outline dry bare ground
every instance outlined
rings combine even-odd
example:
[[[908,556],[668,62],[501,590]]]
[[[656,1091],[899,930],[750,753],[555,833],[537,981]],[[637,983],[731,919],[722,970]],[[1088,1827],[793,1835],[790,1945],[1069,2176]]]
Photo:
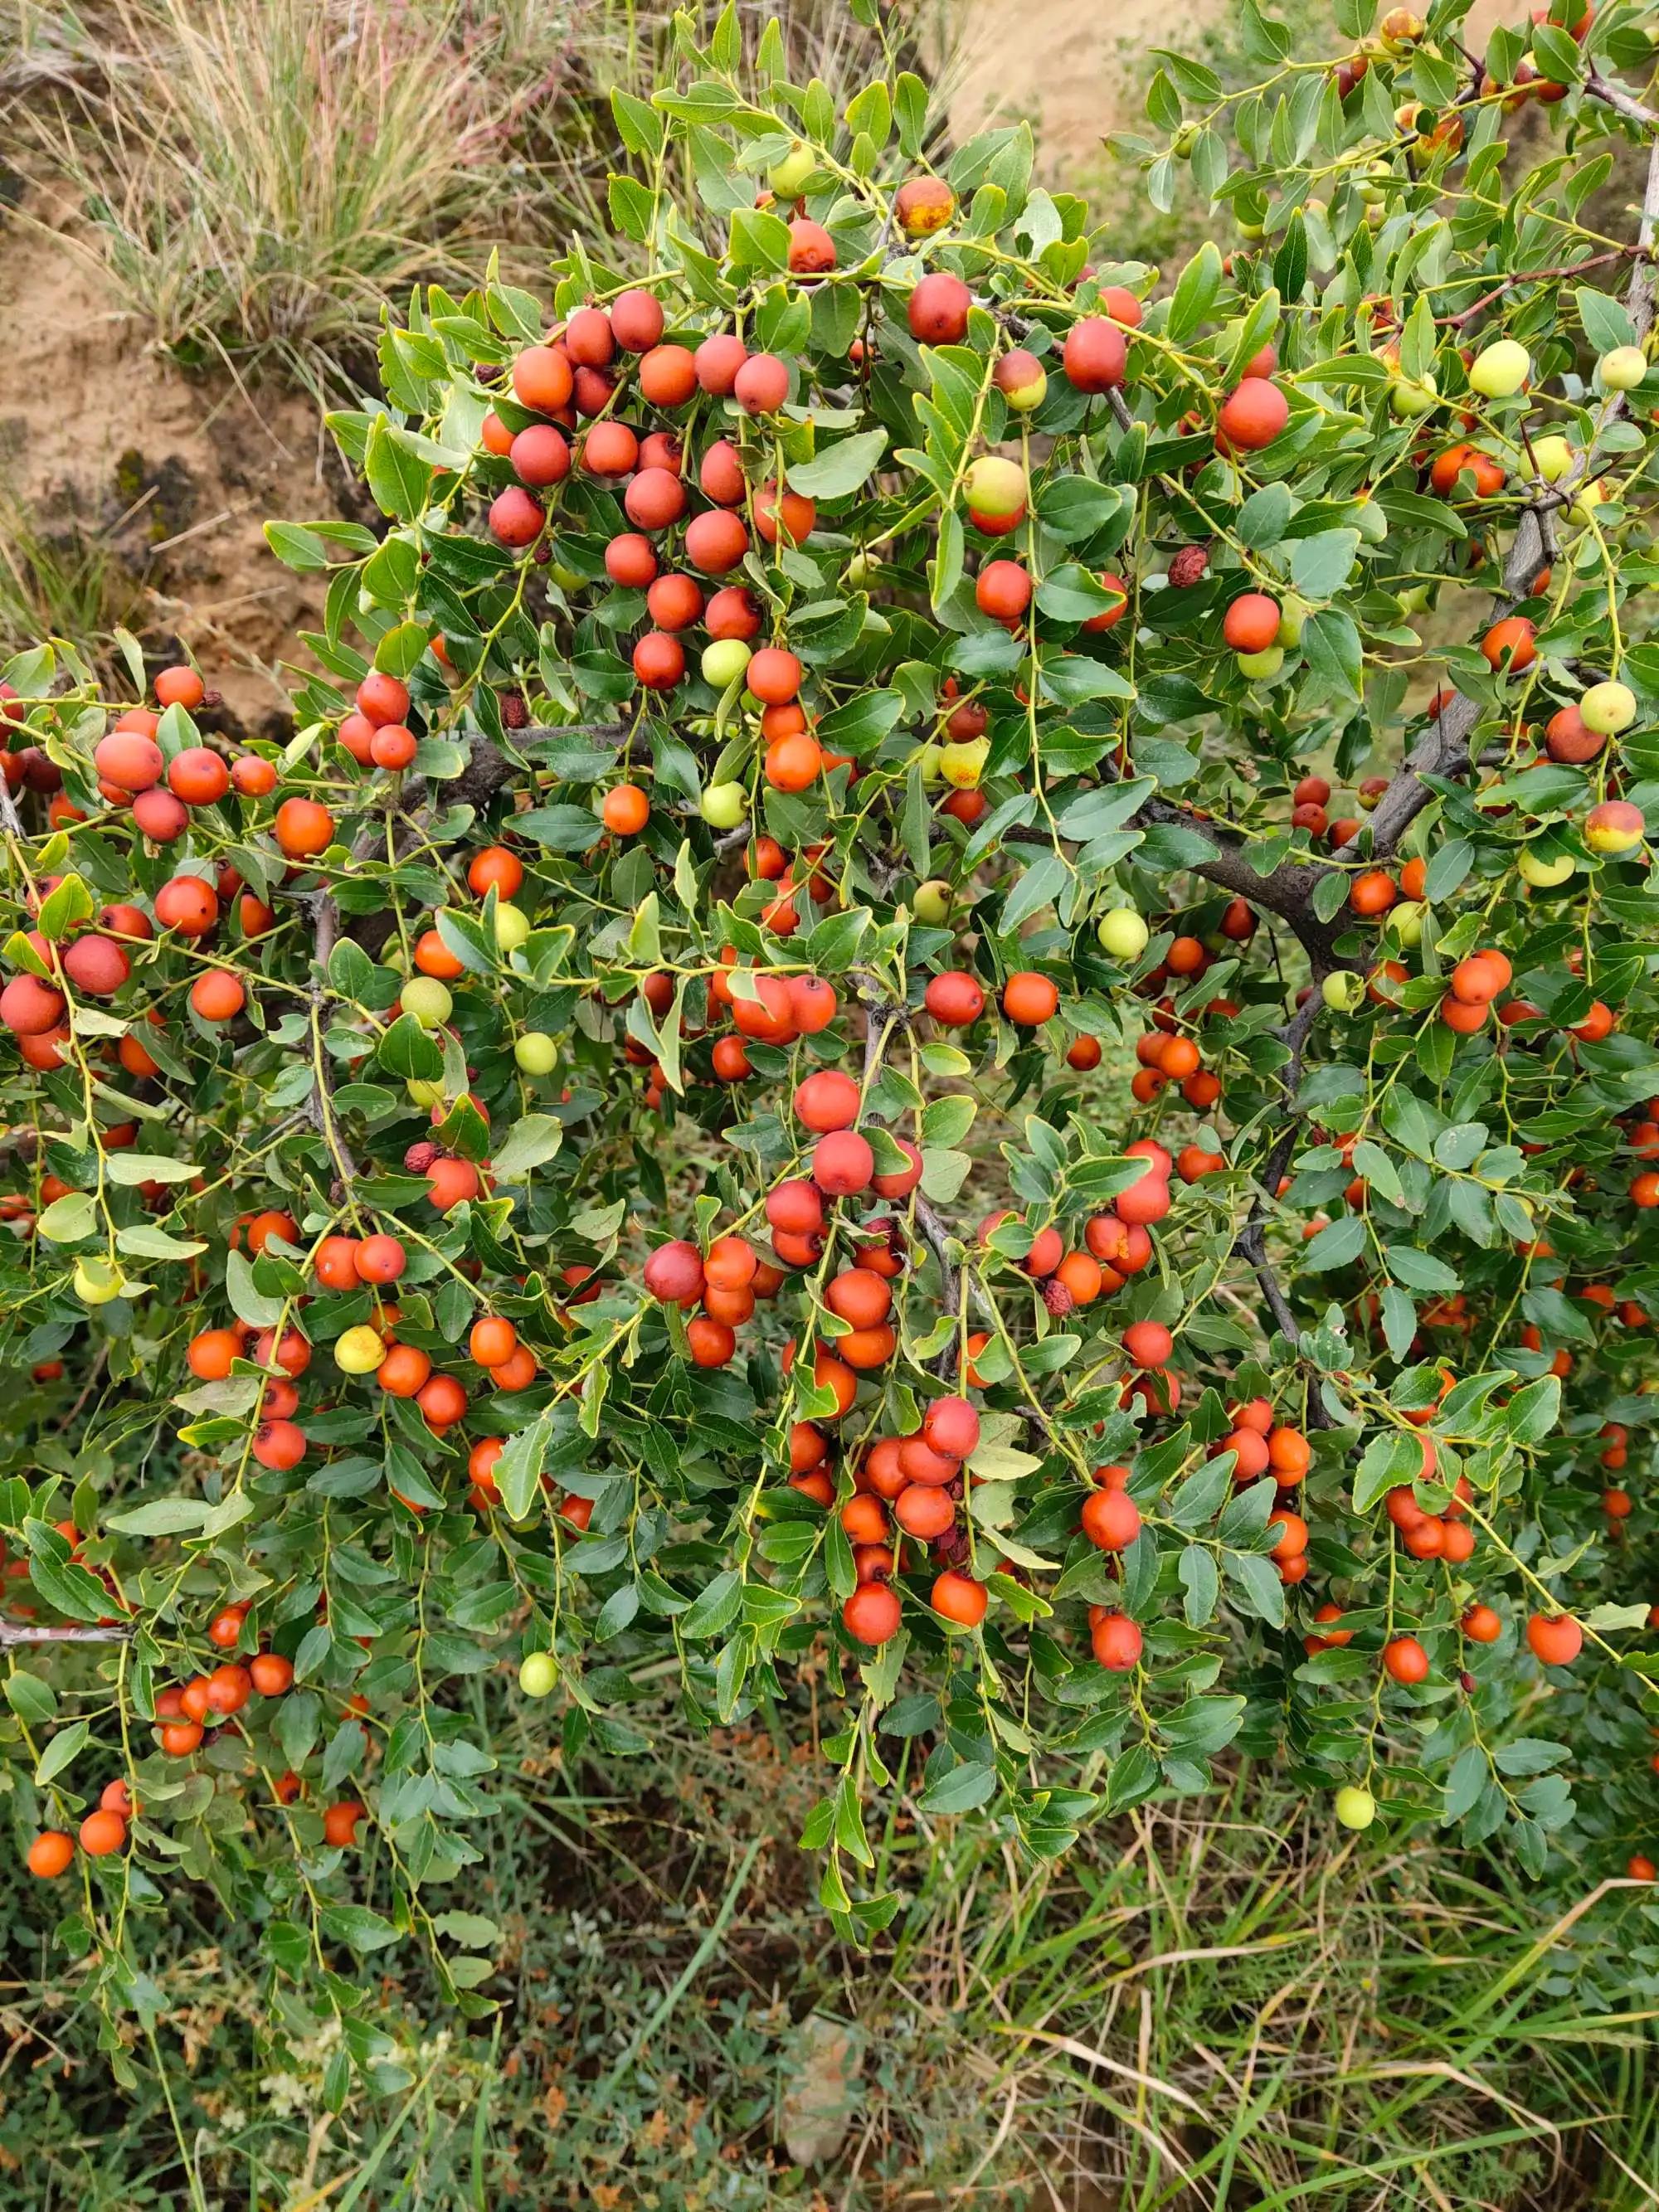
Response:
[[[276,664],[295,650],[295,632],[318,611],[307,586],[270,558],[261,532],[267,515],[331,513],[338,494],[325,483],[318,411],[308,395],[190,376],[172,366],[125,314],[87,255],[55,226],[43,196],[35,195],[0,230],[0,319],[9,336],[0,352],[0,488],[31,511],[42,533],[104,538],[116,561],[150,585],[154,629],[173,630],[214,669],[228,710],[253,726],[283,704]]]
[[[1048,183],[1086,193],[1105,169],[1101,141],[1107,133],[1134,125],[1152,47],[1190,47],[1206,30],[1224,20],[1233,0],[1101,0],[1092,8],[1077,0],[960,0],[949,20],[956,52],[951,71],[951,129],[958,140],[988,123],[1030,119],[1037,135],[1039,167]],[[1514,11],[1501,0],[1476,0],[1463,37],[1479,52],[1493,24]]]

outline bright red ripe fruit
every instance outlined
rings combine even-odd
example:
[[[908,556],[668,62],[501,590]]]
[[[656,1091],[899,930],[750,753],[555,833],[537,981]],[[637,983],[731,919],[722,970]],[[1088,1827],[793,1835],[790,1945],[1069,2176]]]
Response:
[[[842,1129],[822,1137],[813,1151],[811,1166],[813,1181],[828,1196],[850,1196],[870,1187],[874,1173],[874,1157],[868,1141],[854,1131]]]
[[[1583,1633],[1579,1623],[1568,1614],[1554,1615],[1538,1613],[1528,1619],[1526,1632],[1528,1644],[1537,1659],[1544,1665],[1556,1667],[1571,1664],[1583,1649]]]
[[[848,1633],[856,1641],[869,1645],[879,1645],[890,1639],[901,1626],[902,1607],[898,1595],[884,1582],[870,1582],[856,1589],[843,1604],[842,1619]]]
[[[769,352],[750,355],[733,378],[732,392],[744,413],[753,415],[775,414],[787,402],[789,390],[789,372],[784,362]]]
[[[1283,392],[1267,378],[1246,378],[1223,403],[1217,419],[1217,445],[1224,451],[1257,451],[1267,447],[1280,434],[1289,419],[1289,403]]]
[[[702,1256],[695,1245],[685,1240],[674,1240],[656,1249],[648,1258],[644,1267],[644,1284],[650,1294],[662,1303],[684,1304],[701,1297],[705,1279]]]
[[[1151,1321],[1142,1321],[1132,1324],[1125,1330],[1121,1340],[1126,1352],[1136,1364],[1144,1368],[1160,1367],[1166,1364],[1174,1349],[1174,1340],[1169,1329],[1161,1323]]]
[[[1091,1645],[1097,1662],[1109,1671],[1121,1672],[1133,1669],[1140,1658],[1144,1640],[1139,1625],[1124,1613],[1105,1613],[1091,1627]]]
[[[1092,1543],[1102,1550],[1114,1552],[1124,1550],[1137,1538],[1142,1523],[1139,1510],[1126,1491],[1116,1486],[1094,1490],[1084,1502],[1081,1515],[1082,1529]]]
[[[907,317],[911,335],[920,343],[939,345],[957,343],[965,334],[972,296],[963,280],[947,271],[934,271],[923,277],[914,289],[907,306]]]
[[[717,333],[704,340],[696,349],[693,357],[697,380],[702,390],[712,396],[731,396],[737,375],[749,356],[742,339],[731,333]]]
[[[840,1070],[820,1070],[799,1085],[793,1101],[795,1115],[805,1127],[819,1134],[851,1127],[858,1119],[863,1100],[859,1083]]]
[[[1224,619],[1224,638],[1228,646],[1238,653],[1255,653],[1265,651],[1275,642],[1282,615],[1279,603],[1267,593],[1248,592],[1231,602]]]
[[[936,1452],[961,1461],[969,1458],[979,1443],[981,1426],[978,1413],[965,1398],[948,1395],[931,1401],[924,1414],[922,1434],[925,1442]]]
[[[1127,344],[1121,331],[1113,321],[1093,316],[1077,323],[1067,335],[1062,351],[1062,369],[1075,389],[1094,395],[1115,387],[1123,383],[1127,365]]]
[[[500,544],[518,550],[532,544],[540,534],[545,518],[538,502],[520,486],[508,486],[495,499],[489,511],[489,527]]]
[[[985,993],[973,976],[963,971],[950,971],[930,978],[924,994],[924,1007],[935,1019],[948,1026],[967,1026],[979,1018],[985,1007]]]

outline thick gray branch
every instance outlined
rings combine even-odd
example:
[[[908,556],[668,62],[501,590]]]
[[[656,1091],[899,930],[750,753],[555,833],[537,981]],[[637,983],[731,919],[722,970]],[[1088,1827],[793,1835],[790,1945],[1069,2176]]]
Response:
[[[12,1647],[46,1645],[55,1644],[106,1644],[129,1641],[136,1632],[134,1624],[48,1626],[20,1623],[0,1620],[0,1650]]]

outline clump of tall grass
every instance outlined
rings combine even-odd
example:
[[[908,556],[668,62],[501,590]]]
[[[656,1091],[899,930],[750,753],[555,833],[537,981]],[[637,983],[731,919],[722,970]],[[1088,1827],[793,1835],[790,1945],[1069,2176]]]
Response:
[[[617,87],[641,97],[673,69],[669,10],[645,11],[626,0],[101,0],[78,33],[80,61],[29,107],[32,167],[72,191],[81,216],[71,234],[95,254],[129,308],[185,362],[284,367],[313,388],[369,379],[381,307],[422,280],[465,288],[495,247],[514,281],[532,283],[574,231],[605,242],[604,258],[624,268],[638,249],[607,234],[606,178],[622,161],[610,101]],[[821,78],[841,105],[880,66],[882,34],[856,22],[845,0],[755,1],[742,11],[751,40],[779,14],[793,81]],[[102,67],[83,66],[88,37]]]
[[[68,522],[53,528],[9,492],[0,490],[0,661],[49,637],[70,641],[96,659],[108,651],[117,630],[142,629],[149,606],[149,591],[106,532]]]
[[[486,198],[479,179],[498,122],[489,83],[446,23],[402,9],[318,4],[318,0],[118,0],[104,29],[118,50],[99,85],[58,103],[46,152],[82,200],[90,241],[129,307],[150,322],[160,342],[187,359],[282,357],[315,367],[358,342],[377,324],[381,301],[426,276],[457,276],[469,248],[482,244]]]

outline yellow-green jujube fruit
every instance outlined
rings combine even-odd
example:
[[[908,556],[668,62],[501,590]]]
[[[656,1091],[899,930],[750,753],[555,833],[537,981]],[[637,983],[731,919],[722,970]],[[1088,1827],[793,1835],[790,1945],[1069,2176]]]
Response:
[[[334,1346],[334,1358],[340,1370],[349,1375],[371,1374],[380,1366],[386,1355],[386,1344],[374,1328],[366,1323],[349,1328],[337,1340]]]
[[[1522,848],[1516,862],[1517,872],[1527,884],[1540,888],[1554,888],[1569,880],[1576,872],[1576,862],[1569,854],[1550,858],[1531,848]]]
[[[1531,441],[1531,453],[1539,476],[1545,483],[1553,483],[1563,479],[1573,465],[1575,457],[1572,447],[1564,436],[1550,434]]]
[[[546,1651],[534,1651],[526,1656],[520,1665],[519,1680],[521,1692],[528,1697],[539,1699],[550,1695],[556,1684],[558,1674],[557,1664],[552,1655]]]
[[[437,978],[418,975],[405,984],[400,995],[404,1011],[412,1015],[423,1029],[438,1027],[449,1018],[453,1005],[452,994],[445,984]]]
[[[768,184],[774,193],[779,199],[793,199],[800,194],[811,177],[817,166],[815,156],[809,148],[797,141],[781,161],[772,165],[768,172]]]
[[[1274,644],[1258,652],[1237,653],[1236,662],[1240,674],[1250,681],[1267,680],[1279,674],[1284,665],[1285,656],[1283,647]]]
[[[406,1094],[412,1103],[419,1107],[428,1109],[441,1103],[446,1096],[445,1085],[439,1079],[410,1078],[405,1080]]]
[[[983,455],[971,464],[964,477],[964,490],[969,508],[1001,520],[1017,513],[1026,504],[1028,488],[1024,469],[1018,463],[1000,456]]]
[[[108,1261],[94,1257],[82,1257],[76,1260],[72,1279],[72,1288],[76,1297],[86,1306],[96,1307],[111,1302],[122,1295],[125,1282],[119,1268]]]
[[[1579,712],[1588,730],[1602,736],[1614,736],[1624,731],[1635,720],[1638,707],[1634,693],[1620,681],[1608,680],[1590,686],[1579,701]]]
[[[1334,1809],[1339,1823],[1352,1832],[1363,1832],[1372,1825],[1376,1814],[1376,1802],[1371,1792],[1362,1785],[1348,1784],[1340,1788],[1335,1796]]]
[[[501,902],[496,906],[495,928],[497,948],[503,953],[509,953],[522,945],[531,933],[531,921],[522,909],[509,902]]]
[[[700,799],[700,811],[704,820],[712,827],[720,830],[733,829],[745,819],[749,811],[748,795],[744,787],[734,781],[707,786]]]
[[[1275,641],[1281,647],[1292,650],[1300,645],[1310,610],[1309,603],[1294,592],[1287,592],[1280,602],[1280,617]]]
[[[1395,907],[1386,916],[1383,929],[1401,945],[1408,947],[1416,945],[1421,940],[1426,909],[1424,902],[1407,901]]]
[[[1139,958],[1150,940],[1151,929],[1142,915],[1135,908],[1123,908],[1111,910],[1102,918],[1097,928],[1097,940],[1103,950],[1119,961],[1128,962]]]
[[[1501,339],[1484,348],[1472,364],[1468,376],[1472,389],[1483,397],[1492,398],[1512,397],[1520,392],[1531,374],[1530,356],[1526,348],[1513,339]]]
[[[1648,362],[1641,349],[1633,345],[1613,349],[1601,357],[1598,364],[1601,382],[1607,389],[1623,392],[1633,389],[1643,382],[1648,369]]]
[[[1364,979],[1352,970],[1343,969],[1334,971],[1324,977],[1321,986],[1322,999],[1328,1008],[1335,1012],[1350,1015],[1358,1011],[1364,1002],[1366,988]]]
[[[951,904],[951,885],[945,879],[934,878],[920,883],[910,902],[913,914],[918,921],[930,927],[941,927],[948,918]]]
[[[1419,418],[1432,411],[1438,403],[1437,386],[1431,374],[1419,379],[1399,378],[1391,385],[1389,392],[1390,410],[1396,417],[1407,420]]]
[[[726,638],[712,641],[702,651],[700,665],[703,680],[714,689],[722,692],[745,673],[752,656],[750,647],[742,639]]]
[[[550,1074],[556,1063],[557,1049],[554,1038],[544,1032],[529,1030],[514,1040],[514,1053],[517,1066],[525,1073],[538,1076]]]

